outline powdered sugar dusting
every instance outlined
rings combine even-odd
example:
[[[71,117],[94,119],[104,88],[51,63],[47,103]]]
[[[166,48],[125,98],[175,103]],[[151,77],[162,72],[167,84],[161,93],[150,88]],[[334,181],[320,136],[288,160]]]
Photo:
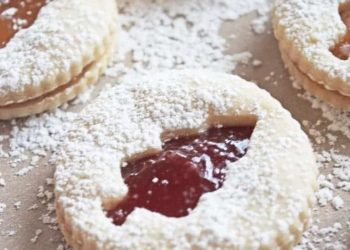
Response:
[[[196,1],[167,1],[137,0],[132,2],[123,0],[118,2],[121,10],[121,18],[122,25],[125,29],[122,35],[121,46],[123,53],[129,55],[128,60],[133,63],[133,69],[139,73],[150,70],[196,68],[216,70],[223,72],[231,72],[242,59],[246,61],[247,55],[246,53],[239,56],[226,54],[225,51],[227,47],[226,40],[218,33],[223,22],[229,20],[235,20],[245,14],[257,9],[268,9],[269,4],[269,0],[232,1],[226,0],[212,1],[208,0]],[[121,69],[120,64],[117,63],[107,71],[107,75],[116,75],[116,71]]]
[[[87,2],[80,0],[69,1],[64,0],[50,2],[40,10],[40,12],[33,25],[28,28],[18,31],[14,37],[0,51],[0,105],[6,105],[13,102],[19,102],[37,97],[66,83],[79,72],[75,72],[92,62],[93,56],[97,56],[94,50],[99,47],[104,48],[105,39],[110,38],[110,30],[113,26],[115,22],[114,1],[103,1],[98,9],[94,8],[95,1],[91,0]],[[87,26],[82,28],[82,22]],[[69,12],[68,10],[66,6],[69,5]]]
[[[336,249],[344,250],[349,248],[348,236],[350,219],[347,215],[348,213],[350,185],[350,158],[348,154],[344,154],[341,152],[348,152],[349,148],[347,143],[350,138],[350,112],[334,108],[328,104],[321,101],[307,93],[303,92],[297,96],[308,101],[311,105],[313,109],[321,111],[322,119],[311,125],[307,120],[302,123],[308,130],[315,143],[316,157],[322,173],[319,177],[320,190],[317,194],[317,201],[320,208],[317,208],[314,225],[310,229],[304,236],[301,244],[298,249],[316,250],[317,249]],[[325,226],[325,219],[329,220],[332,217],[341,218],[343,215],[343,219],[336,222],[332,225]],[[326,150],[322,149],[322,145],[326,145],[332,149]],[[318,216],[322,211],[323,217]],[[338,145],[337,150],[334,145]]]
[[[321,171],[326,174],[319,177],[320,190],[317,194],[317,200],[320,208],[316,208],[316,215],[320,214],[321,210],[327,211],[325,214],[323,211],[323,217],[315,216],[315,222],[305,234],[301,243],[296,249],[305,249],[309,250],[324,249],[344,250],[348,249],[347,234],[350,228],[349,227],[350,218],[348,216],[348,206],[344,205],[350,201],[343,199],[349,195],[350,189],[348,188],[350,184],[349,180],[350,166],[350,157],[341,154],[333,150],[329,151],[322,151],[316,154]],[[323,220],[331,218],[333,216],[339,218],[344,217],[344,219],[327,226]]]
[[[314,109],[319,109],[322,111],[322,115],[329,123],[328,127],[327,127],[329,131],[338,132],[339,132],[343,135],[349,139],[350,139],[350,111],[343,110],[334,108],[328,104],[321,101],[313,97],[306,93],[300,96],[309,101]]]
[[[218,0],[162,1],[138,0],[132,1],[118,1],[122,12],[121,17],[123,28],[120,39],[121,45],[119,54],[114,56],[111,67],[107,71],[107,76],[114,78],[126,73],[130,78],[135,73],[139,74],[161,69],[184,68],[190,67],[211,69],[230,73],[241,60],[260,69],[269,63],[268,58],[261,58],[251,61],[254,57],[250,57],[246,47],[242,50],[246,52],[244,57],[225,53],[227,46],[224,39],[218,35],[221,24],[228,19],[235,20],[239,17],[254,10],[261,10],[261,14],[245,27],[248,31],[252,28],[254,32],[266,36],[266,30],[267,11],[272,1],[251,0],[247,1]],[[7,237],[20,238],[14,227],[7,227],[8,215],[14,203],[1,198],[2,192],[10,192],[9,188],[16,189],[11,183],[30,183],[33,174],[39,173],[46,165],[46,157],[58,145],[74,119],[75,114],[69,111],[59,110],[49,113],[23,120],[17,120],[11,124],[0,122],[0,171],[5,185],[0,185],[0,248],[9,247]],[[326,170],[322,168],[323,177],[320,177],[321,190],[325,188],[332,192],[332,196],[318,212],[331,211],[328,217],[343,214],[347,213],[349,186],[345,167],[334,167],[329,161],[338,165],[345,160],[334,159],[327,156],[328,161],[320,160],[320,166],[324,167],[329,166]],[[319,220],[316,215],[315,224],[306,235],[299,249],[346,249],[346,236],[340,237],[343,232],[350,230],[346,220],[340,219],[341,227],[337,224],[324,224],[324,217]],[[311,120],[306,121],[315,132],[311,132],[318,141],[331,147],[348,143],[340,140],[343,134],[348,136],[349,126],[349,114],[345,112],[336,110],[315,100],[317,107],[323,106],[323,115],[328,117],[330,124],[326,131],[319,130],[328,119],[322,119],[322,124],[315,126]],[[44,181],[39,184],[31,182],[36,188],[29,196],[38,196],[37,201],[27,205],[23,200],[18,213],[24,213],[28,208],[28,213],[33,214],[37,211],[41,210],[40,220],[54,230],[57,230],[51,197],[52,185],[46,185]],[[33,249],[37,249],[44,241],[49,241],[49,237],[46,233],[46,227],[29,228],[31,232],[27,242],[36,235],[36,230],[40,228],[44,231]],[[51,249],[65,250],[65,244],[59,241],[53,241]],[[11,176],[1,168],[9,161],[12,163]],[[347,159],[347,153],[333,152],[332,155]],[[335,212],[333,204],[337,206],[341,203],[338,196],[344,201],[344,206]],[[317,155],[322,158],[326,157],[328,150],[324,152],[320,147]],[[47,176],[52,177],[52,172],[48,172],[38,179],[44,180]],[[111,80],[110,84],[115,84],[118,80]],[[240,32],[235,34],[239,39]],[[22,177],[11,177],[17,175]]]
[[[247,53],[235,56],[224,55],[226,45],[224,39],[218,35],[221,23],[226,19],[234,20],[243,15],[259,7],[265,6],[265,1],[257,0],[242,2],[227,1],[205,1],[176,2],[167,1],[163,2],[159,1],[119,1],[120,9],[123,13],[121,19],[124,29],[121,34],[121,51],[113,58],[113,63],[107,72],[108,76],[114,77],[126,72],[130,75],[134,72],[140,73],[149,70],[168,69],[176,67],[183,68],[189,67],[208,68],[229,72],[234,69],[235,65],[241,61],[245,63],[250,59],[251,55]],[[69,130],[70,124],[76,114],[68,111],[58,110],[53,112],[21,120],[13,121],[11,125],[4,125],[13,131],[0,130],[0,156],[14,169],[13,174],[21,178],[20,182],[29,180],[27,176],[39,171],[47,156],[56,148],[64,134]],[[54,222],[51,213],[47,215],[43,214],[43,223]],[[29,211],[36,211],[41,205],[33,204],[29,206]],[[134,65],[131,69],[124,65],[125,61]],[[40,189],[37,197],[47,197],[42,195],[44,191]],[[8,178],[3,177],[5,183]],[[63,249],[63,244],[58,247]],[[83,97],[83,101],[88,100]],[[0,128],[5,126],[0,124]]]
[[[76,122],[67,140],[57,154],[59,164],[55,176],[58,213],[60,222],[68,217],[70,222],[66,227],[65,233],[76,235],[85,240],[83,244],[94,244],[110,245],[114,248],[137,249],[146,244],[152,248],[158,247],[162,248],[169,244],[176,248],[190,249],[196,245],[211,248],[219,244],[228,249],[236,247],[242,249],[265,245],[271,247],[276,245],[274,234],[280,234],[287,239],[286,244],[293,243],[291,235],[298,235],[302,233],[302,228],[292,232],[280,229],[305,223],[309,218],[301,219],[300,213],[309,214],[316,182],[317,169],[309,143],[299,126],[281,106],[263,90],[259,89],[253,84],[233,76],[205,71],[173,71],[141,78],[133,78],[100,96],[94,105],[88,106]],[[160,137],[166,133],[192,129],[199,131],[213,125],[211,121],[221,124],[220,117],[232,117],[231,110],[235,110],[234,118],[230,119],[231,124],[242,116],[254,116],[258,121],[253,134],[247,155],[234,165],[228,164],[226,181],[222,188],[214,192],[203,195],[197,206],[189,216],[177,220],[141,209],[137,209],[130,214],[125,224],[121,227],[113,226],[101,211],[101,204],[112,206],[125,195],[126,187],[122,180],[119,167],[124,159],[151,151],[158,151],[161,147]],[[129,233],[136,230],[141,232],[131,238]],[[289,130],[281,129],[279,123],[284,124]],[[90,238],[95,238],[97,243],[89,243]],[[89,210],[79,210],[85,206],[90,206]],[[155,218],[158,224],[151,230]],[[303,152],[303,157],[295,158]],[[291,174],[290,169],[298,170]],[[89,226],[93,219],[94,227]],[[279,164],[283,158],[284,165]],[[92,218],[89,213],[96,214]],[[204,223],[200,218],[206,218]]]

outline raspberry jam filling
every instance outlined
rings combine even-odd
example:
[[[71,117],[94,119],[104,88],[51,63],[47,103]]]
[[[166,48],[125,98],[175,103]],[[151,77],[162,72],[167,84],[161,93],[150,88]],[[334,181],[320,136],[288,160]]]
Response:
[[[3,48],[18,31],[29,27],[33,24],[40,10],[50,0],[0,0],[0,48]]]
[[[342,21],[343,21],[347,28],[347,33],[341,40],[341,41],[332,48],[331,49],[332,54],[342,60],[346,60],[349,58],[350,54],[350,2],[348,3],[342,4],[339,9],[339,13],[341,17]]]
[[[188,215],[190,211],[195,208],[202,194],[214,191],[220,188],[224,183],[227,164],[238,160],[246,154],[250,140],[254,127],[247,126],[245,127],[220,127],[212,128],[203,133],[195,135],[174,138],[163,142],[163,150],[158,154],[144,158],[129,161],[126,166],[121,169],[124,180],[128,187],[128,193],[124,199],[113,209],[107,212],[107,216],[113,219],[113,223],[117,225],[122,225],[125,221],[127,217],[136,207],[145,208],[151,211],[160,213],[169,217],[182,217]]]

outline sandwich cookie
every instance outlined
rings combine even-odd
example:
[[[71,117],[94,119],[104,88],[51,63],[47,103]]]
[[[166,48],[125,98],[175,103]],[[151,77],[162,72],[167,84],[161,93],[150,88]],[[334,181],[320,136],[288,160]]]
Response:
[[[95,83],[104,69],[115,46],[117,31],[117,12],[115,0],[56,0],[52,1],[44,0],[35,1],[27,0],[10,0],[0,2],[0,119],[8,119],[27,116],[55,108],[72,99],[89,86]]]
[[[317,181],[318,170],[310,143],[300,126],[282,106],[268,93],[255,85],[236,76],[205,71],[171,71],[128,81],[103,93],[94,104],[85,108],[75,122],[63,145],[56,151],[55,200],[58,223],[68,243],[75,249],[290,249],[299,242],[310,221]]]

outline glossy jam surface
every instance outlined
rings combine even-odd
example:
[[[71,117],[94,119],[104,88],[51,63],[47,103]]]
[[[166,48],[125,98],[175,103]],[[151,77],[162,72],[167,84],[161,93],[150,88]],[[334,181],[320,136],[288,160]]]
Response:
[[[254,127],[227,127],[223,128],[212,128],[205,132],[196,135],[180,137],[165,141],[163,144],[163,150],[156,155],[128,162],[126,166],[122,168],[122,176],[129,189],[127,196],[113,209],[107,212],[107,216],[113,219],[114,224],[119,225],[123,224],[128,216],[136,207],[145,208],[151,211],[160,213],[169,217],[182,217],[188,215],[189,211],[195,208],[200,197],[205,193],[214,191],[222,187],[225,177],[227,162],[235,162],[246,154],[250,140]]]
[[[348,30],[346,35],[341,39],[341,41],[332,48],[331,47],[331,52],[337,57],[342,60],[346,60],[349,58],[350,54],[350,2],[344,4],[340,6],[339,10],[339,14],[340,14],[342,20],[346,26]]]
[[[49,0],[0,0],[0,48],[5,47],[10,40],[19,30],[27,28],[33,24],[40,10]]]

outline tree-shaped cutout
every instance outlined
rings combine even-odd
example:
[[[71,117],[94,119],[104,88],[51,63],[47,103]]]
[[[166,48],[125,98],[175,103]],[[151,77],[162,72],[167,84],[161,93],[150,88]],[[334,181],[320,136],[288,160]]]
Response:
[[[204,193],[211,192],[221,188],[224,182],[228,163],[237,161],[246,154],[254,127],[252,126],[244,127],[216,127],[195,135],[174,138],[163,142],[163,150],[158,154],[148,157],[129,161],[126,166],[122,168],[122,175],[128,187],[128,193],[120,203],[114,208],[107,212],[107,216],[113,219],[114,224],[119,225],[123,224],[128,216],[136,207],[145,208],[151,211],[160,213],[169,217],[182,217],[188,215],[191,210],[195,209],[200,198]]]

